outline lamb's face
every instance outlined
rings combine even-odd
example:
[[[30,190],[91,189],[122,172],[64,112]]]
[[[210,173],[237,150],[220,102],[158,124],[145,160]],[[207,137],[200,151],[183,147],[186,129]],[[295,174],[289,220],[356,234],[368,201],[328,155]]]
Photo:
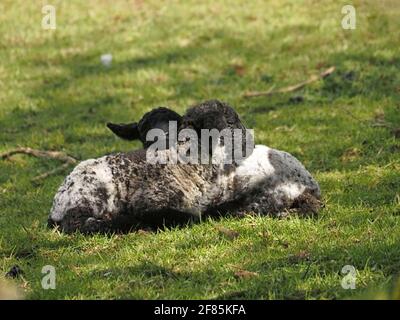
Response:
[[[59,189],[54,199],[53,204],[49,218],[49,225],[60,225],[61,229],[65,231],[73,231],[78,228],[81,229],[88,228],[97,221],[100,222],[99,218],[117,211],[118,204],[115,200],[115,196],[116,192],[111,169],[107,162],[107,157],[103,157],[98,159],[90,159],[79,164],[65,180]]]

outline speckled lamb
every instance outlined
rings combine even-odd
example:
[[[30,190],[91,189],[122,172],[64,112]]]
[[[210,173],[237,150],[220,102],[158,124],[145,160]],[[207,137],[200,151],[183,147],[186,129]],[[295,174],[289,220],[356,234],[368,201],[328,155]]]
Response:
[[[316,213],[319,208],[320,190],[318,184],[300,162],[288,153],[272,149],[262,145],[257,145],[249,157],[239,164],[232,166],[227,166],[223,163],[205,165],[199,164],[150,164],[146,159],[146,149],[125,153],[119,153],[85,161],[79,164],[65,180],[55,196],[49,219],[49,226],[57,225],[65,232],[73,232],[78,230],[85,233],[98,232],[128,231],[133,228],[147,226],[155,227],[198,220],[205,216],[227,214],[239,215],[249,213],[279,215],[292,211],[304,213]],[[220,143],[217,148],[223,150],[224,146]],[[170,149],[159,151],[169,154]]]

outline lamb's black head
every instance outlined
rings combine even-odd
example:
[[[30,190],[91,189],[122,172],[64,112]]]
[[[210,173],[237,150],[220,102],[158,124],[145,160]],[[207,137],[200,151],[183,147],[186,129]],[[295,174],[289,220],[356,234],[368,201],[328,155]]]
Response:
[[[168,137],[169,121],[176,121],[178,128],[181,124],[182,117],[177,113],[167,108],[163,107],[158,108],[154,109],[144,115],[138,123],[120,124],[107,123],[107,127],[118,136],[126,140],[134,140],[138,139],[142,142],[144,147],[146,148],[153,142],[147,142],[146,139],[147,132],[152,129],[159,129],[163,130]]]
[[[221,132],[228,129],[233,133],[235,129],[242,131],[242,138],[241,143],[235,140],[232,146],[232,155],[235,147],[242,147],[242,154],[250,155],[252,153],[246,152],[246,146],[248,141],[253,141],[248,139],[248,133],[235,110],[227,104],[216,100],[209,100],[189,108],[183,117],[168,108],[160,107],[146,113],[138,123],[120,124],[116,124],[108,123],[107,125],[115,134],[124,139],[131,140],[140,139],[146,149],[155,141],[146,141],[146,135],[152,129],[162,129],[166,135],[166,141],[165,145],[168,149],[169,121],[176,121],[178,132],[184,129],[191,129],[195,130],[199,139],[202,135],[202,129],[206,129],[210,130],[215,129]],[[209,144],[209,150],[203,150],[211,155],[216,146],[216,140]]]
[[[233,155],[235,148],[241,148],[242,150],[241,154],[249,156],[251,154],[253,146],[253,138],[241,121],[236,111],[227,104],[218,100],[209,100],[188,109],[182,120],[181,130],[189,128],[194,129],[197,133],[198,137],[201,137],[201,130],[206,129],[210,130],[217,129],[220,133],[226,129],[230,130],[233,138],[236,130],[241,130],[241,141],[232,140],[232,149],[230,153]],[[204,151],[212,155],[216,146],[216,141],[210,142],[209,143],[209,150]],[[249,144],[250,151],[246,153],[246,145]]]
[[[190,107],[184,116],[182,122],[182,128],[192,128],[200,134],[202,129],[216,129],[220,131],[227,128],[232,129],[240,129],[244,130],[246,129],[235,110],[227,104],[218,100],[209,100],[197,105]]]

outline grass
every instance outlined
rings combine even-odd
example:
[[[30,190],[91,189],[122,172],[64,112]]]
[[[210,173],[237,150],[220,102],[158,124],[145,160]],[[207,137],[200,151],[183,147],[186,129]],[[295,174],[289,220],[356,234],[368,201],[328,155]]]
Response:
[[[352,1],[357,11],[357,30],[342,30],[341,25],[343,0],[326,2],[288,0],[219,2],[209,1],[117,1],[49,1],[57,7],[57,30],[42,30],[41,25],[43,1],[3,0],[0,5],[0,152],[20,146],[49,150],[62,150],[82,160],[112,152],[138,148],[139,144],[118,140],[105,127],[106,121],[123,122],[137,119],[155,106],[166,105],[182,113],[189,105],[211,98],[221,99],[235,107],[249,128],[255,128],[256,142],[287,151],[298,157],[319,181],[326,206],[315,219],[292,218],[283,220],[266,217],[213,220],[185,228],[107,236],[64,235],[45,227],[54,194],[68,171],[52,176],[40,183],[31,183],[32,177],[60,165],[54,161],[19,156],[0,161],[0,279],[16,263],[24,270],[24,276],[13,281],[23,289],[27,299],[167,298],[293,299],[339,299],[355,297],[388,297],[383,293],[395,282],[400,268],[400,142],[391,131],[400,124],[400,44],[397,36],[400,25],[400,6],[396,0],[374,1]],[[274,85],[278,88],[300,82],[331,65],[337,67],[334,74],[295,93],[246,100],[241,96],[247,90],[266,90]],[[42,290],[41,271],[44,265],[54,265],[57,273],[57,290]],[[343,265],[352,265],[357,269],[355,291],[341,288]],[[100,64],[100,54],[113,53],[112,67],[106,68]],[[239,232],[234,240],[218,231],[221,226]]]

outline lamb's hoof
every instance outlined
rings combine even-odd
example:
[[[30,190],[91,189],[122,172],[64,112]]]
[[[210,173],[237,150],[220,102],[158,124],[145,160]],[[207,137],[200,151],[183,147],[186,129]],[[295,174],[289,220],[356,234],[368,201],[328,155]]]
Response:
[[[310,192],[305,192],[296,198],[293,204],[292,208],[295,208],[298,213],[303,216],[316,216],[319,212],[322,206],[322,201]]]
[[[49,217],[47,221],[47,227],[50,228],[55,228],[59,226],[59,223],[55,221],[50,217]]]
[[[58,227],[62,232],[69,233],[73,233],[78,231],[83,233],[87,233],[94,229],[91,224],[89,219],[94,219],[90,211],[87,210],[87,208],[82,208],[76,207],[67,211],[61,220],[57,221],[50,215],[48,221],[48,225],[50,228],[54,227]]]

